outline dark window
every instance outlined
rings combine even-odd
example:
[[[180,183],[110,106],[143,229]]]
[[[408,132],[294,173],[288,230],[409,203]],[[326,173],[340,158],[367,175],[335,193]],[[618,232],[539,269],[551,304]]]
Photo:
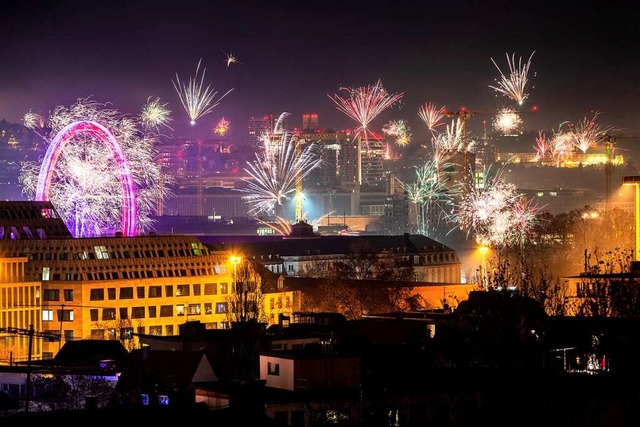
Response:
[[[149,318],[153,318],[157,317],[157,307],[155,306],[149,306],[148,308]]]
[[[160,309],[160,317],[173,317],[173,306],[171,305],[162,305]]]
[[[120,294],[119,299],[133,299],[133,287],[122,287],[124,288],[120,288]]]
[[[128,319],[128,310],[126,307],[123,307],[119,308],[120,319]]]
[[[148,290],[148,297],[151,298],[157,298],[162,296],[162,287],[160,286],[150,286]]]
[[[102,320],[115,320],[116,318],[116,312],[115,308],[107,308],[102,310]]]
[[[165,296],[168,297],[172,297],[173,295],[173,286],[171,285],[166,285],[165,288]]]
[[[111,300],[115,300],[116,298],[116,289],[114,288],[109,288],[107,289],[108,293],[108,299]]]
[[[138,287],[136,288],[137,294],[137,298],[142,299],[146,298],[145,297],[145,288],[143,287]]]
[[[99,320],[99,316],[98,309],[90,309],[90,320],[95,322]]]
[[[201,285],[199,284],[193,284],[193,295],[196,296],[200,296],[201,294]]]
[[[104,300],[104,289],[91,289],[90,292],[90,299],[91,301],[95,301]]]
[[[217,283],[205,283],[205,290],[204,288],[205,295],[216,295],[217,293]]]
[[[177,296],[189,296],[190,294],[190,286],[187,284],[179,284],[178,286],[177,284],[176,295]]]
[[[64,291],[63,289],[64,299],[66,301],[73,301],[73,290],[71,289],[65,289]]]
[[[43,291],[43,301],[59,301],[59,290],[55,289],[47,289]]]
[[[133,307],[132,310],[131,314],[131,318],[134,319],[144,318],[145,316],[145,308],[143,307]]]
[[[69,310],[63,309],[62,310],[58,310],[58,319],[61,321],[73,321],[73,310]]]

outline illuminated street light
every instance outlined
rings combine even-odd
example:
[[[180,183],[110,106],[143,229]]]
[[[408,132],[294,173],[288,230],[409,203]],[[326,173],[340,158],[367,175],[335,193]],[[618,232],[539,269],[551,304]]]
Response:
[[[622,178],[622,185],[631,185],[635,186],[635,253],[634,260],[639,262],[640,258],[640,176],[626,176]]]

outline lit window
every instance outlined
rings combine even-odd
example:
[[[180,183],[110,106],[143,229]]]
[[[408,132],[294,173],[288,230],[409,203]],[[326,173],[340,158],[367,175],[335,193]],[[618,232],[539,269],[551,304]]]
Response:
[[[45,321],[53,321],[53,310],[42,310],[42,320]]]
[[[47,281],[50,280],[50,268],[48,267],[43,267],[42,272],[42,279],[43,281]]]
[[[94,250],[96,255],[96,259],[109,259],[109,255],[107,251],[105,246],[94,246]]]

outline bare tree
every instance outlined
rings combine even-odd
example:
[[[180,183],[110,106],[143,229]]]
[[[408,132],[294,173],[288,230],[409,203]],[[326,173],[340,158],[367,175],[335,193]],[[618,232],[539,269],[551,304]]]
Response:
[[[253,260],[243,258],[234,268],[234,282],[232,287],[232,291],[227,298],[228,306],[227,317],[229,322],[244,322],[251,321],[266,322],[267,320],[263,308],[264,296],[262,292],[261,278],[257,271]]]

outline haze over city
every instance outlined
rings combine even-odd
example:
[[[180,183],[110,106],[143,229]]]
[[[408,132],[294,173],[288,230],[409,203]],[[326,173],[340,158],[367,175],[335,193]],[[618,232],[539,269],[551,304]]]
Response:
[[[523,116],[525,130],[553,129],[565,121],[575,122],[597,110],[600,122],[616,129],[637,130],[640,125],[637,111],[639,59],[631,3],[581,5],[550,2],[454,2],[356,1],[130,2],[92,2],[90,7],[79,1],[53,2],[25,1],[2,4],[0,8],[1,48],[6,58],[0,73],[0,117],[18,124],[26,112],[33,111],[45,115],[57,105],[67,105],[89,96],[99,102],[107,102],[124,113],[137,114],[150,96],[161,98],[172,112],[174,136],[208,137],[221,116],[231,122],[229,138],[242,139],[249,117],[291,112],[291,126],[298,126],[303,113],[319,113],[319,127],[342,129],[355,126],[327,97],[343,87],[366,86],[380,79],[390,93],[404,93],[402,101],[371,123],[378,132],[387,119],[407,119],[417,139],[426,139],[427,131],[416,115],[418,107],[428,101],[455,110],[463,106],[479,112],[513,104],[490,87],[500,75],[491,60],[507,71],[506,55],[531,59],[529,97],[520,109],[539,108],[536,113]],[[213,111],[192,127],[171,82],[179,74],[184,80],[193,74],[200,59],[207,72],[204,81],[222,94],[233,89]],[[490,119],[480,115],[469,123],[469,131],[481,133],[481,121]],[[231,54],[238,62],[225,63]]]

